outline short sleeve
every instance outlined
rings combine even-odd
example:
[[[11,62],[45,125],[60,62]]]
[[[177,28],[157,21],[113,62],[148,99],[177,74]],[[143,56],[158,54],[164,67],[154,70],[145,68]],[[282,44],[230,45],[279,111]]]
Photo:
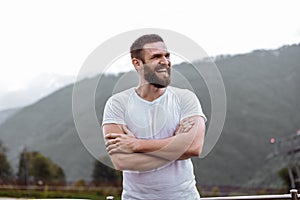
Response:
[[[118,124],[125,124],[124,119],[124,111],[121,100],[116,98],[114,97],[116,96],[111,96],[106,103],[103,114],[103,117],[102,126],[105,124],[113,123]]]
[[[185,118],[197,115],[199,115],[203,117],[205,122],[208,120],[202,110],[202,108],[200,102],[197,97],[194,93],[188,90],[184,90],[184,92],[181,96],[181,104],[180,102],[181,108],[181,119],[179,120],[183,120]]]

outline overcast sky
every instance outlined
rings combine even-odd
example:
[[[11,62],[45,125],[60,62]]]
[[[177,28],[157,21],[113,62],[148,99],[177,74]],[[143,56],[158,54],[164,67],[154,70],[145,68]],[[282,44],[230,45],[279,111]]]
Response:
[[[228,0],[224,1],[208,0],[204,1],[196,0],[180,1],[173,0],[167,1],[157,0],[145,1],[133,0],[123,1],[59,0],[19,0],[8,0],[0,2],[0,53],[1,57],[0,62],[1,71],[0,76],[0,96],[9,91],[16,91],[27,88],[35,80],[43,80],[38,77],[42,74],[54,74],[76,76],[84,61],[93,50],[103,42],[112,37],[121,33],[135,29],[144,28],[160,28],[172,30],[185,35],[196,42],[211,56],[222,54],[233,54],[250,52],[255,49],[274,49],[286,44],[300,43],[300,11],[300,0],[284,0],[280,1],[270,0]]]

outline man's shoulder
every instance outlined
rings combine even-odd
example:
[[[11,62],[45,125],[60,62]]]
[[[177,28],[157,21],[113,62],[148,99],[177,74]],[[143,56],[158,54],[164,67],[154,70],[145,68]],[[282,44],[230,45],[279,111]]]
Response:
[[[128,89],[127,89],[123,91],[113,94],[110,98],[113,99],[125,99],[131,96],[134,92],[135,91],[134,88],[130,88]]]
[[[192,95],[195,93],[191,91],[192,90],[179,88],[178,87],[168,86],[168,89],[170,93],[176,95],[181,96]]]

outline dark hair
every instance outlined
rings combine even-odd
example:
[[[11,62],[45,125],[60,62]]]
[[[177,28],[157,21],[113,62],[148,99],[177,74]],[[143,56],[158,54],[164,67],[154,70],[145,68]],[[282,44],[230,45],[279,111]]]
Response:
[[[159,35],[155,34],[146,34],[148,35],[144,35],[135,40],[131,46],[130,49],[131,58],[136,58],[142,60],[144,62],[143,52],[143,48],[145,44],[157,42],[164,42],[162,38]]]

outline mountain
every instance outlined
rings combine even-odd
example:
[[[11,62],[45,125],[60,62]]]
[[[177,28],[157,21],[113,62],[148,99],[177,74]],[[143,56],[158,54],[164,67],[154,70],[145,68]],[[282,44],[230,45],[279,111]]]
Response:
[[[9,109],[0,111],[0,124],[1,124],[11,117],[18,112],[21,108],[12,108],[14,109]]]
[[[43,74],[39,74],[34,77],[29,81],[27,83],[23,83],[23,85],[19,86],[21,88],[14,90],[6,90],[10,87],[0,87],[0,110],[6,110],[12,108],[19,107],[23,107],[33,103],[42,98],[48,95],[62,87],[74,82],[75,78],[74,76],[60,75],[56,74],[44,73]]]
[[[267,160],[267,156],[274,151],[274,147],[269,142],[271,138],[286,137],[296,132],[300,126],[299,104],[300,92],[299,88],[300,82],[300,57],[300,45],[285,46],[276,50],[258,50],[248,54],[231,56],[215,61],[220,70],[225,84],[227,99],[227,114],[224,128],[217,146],[209,156],[199,163],[199,175],[201,181],[213,184],[223,183],[236,185],[243,184],[247,186],[262,187],[274,186],[279,188],[280,183],[276,172],[287,163],[275,162],[274,159]],[[265,170],[270,168],[274,170]],[[265,173],[257,173],[261,171]]]
[[[219,185],[242,186],[275,186],[270,182],[262,181],[262,177],[277,177],[276,169],[280,169],[284,164],[273,160],[269,161],[265,158],[273,151],[273,146],[269,143],[270,138],[284,137],[295,133],[300,127],[299,103],[300,95],[299,87],[300,83],[300,44],[290,45],[274,50],[258,50],[247,54],[223,56],[216,57],[214,61],[223,79],[226,92],[227,108],[226,118],[223,130],[219,140],[210,154],[203,159],[194,158],[196,178],[201,185]],[[102,136],[100,130],[104,105],[109,96],[125,88],[133,86],[137,83],[137,77],[134,71],[125,74],[113,75],[100,75],[96,77],[83,80],[76,84],[76,88],[81,92],[78,96],[72,99],[73,84],[59,90],[31,105],[24,108],[0,125],[0,138],[9,149],[8,157],[16,168],[18,160],[18,155],[24,147],[39,151],[50,158],[64,169],[69,181],[81,179],[89,180],[92,172],[94,157],[100,157],[103,150]],[[195,61],[193,65],[186,63],[174,66],[172,84],[180,87],[193,89],[201,101],[203,109],[210,121],[212,105],[210,97],[211,92],[207,86],[206,81],[194,67],[205,70],[212,66],[210,61]],[[208,73],[206,77],[214,78],[214,74]],[[280,187],[281,181],[277,179],[276,187]],[[72,114],[72,101],[76,108]],[[92,98],[87,95],[92,90]],[[93,112],[97,112],[94,116],[89,115]],[[207,126],[211,125],[209,120]],[[275,170],[265,170],[271,168]]]

